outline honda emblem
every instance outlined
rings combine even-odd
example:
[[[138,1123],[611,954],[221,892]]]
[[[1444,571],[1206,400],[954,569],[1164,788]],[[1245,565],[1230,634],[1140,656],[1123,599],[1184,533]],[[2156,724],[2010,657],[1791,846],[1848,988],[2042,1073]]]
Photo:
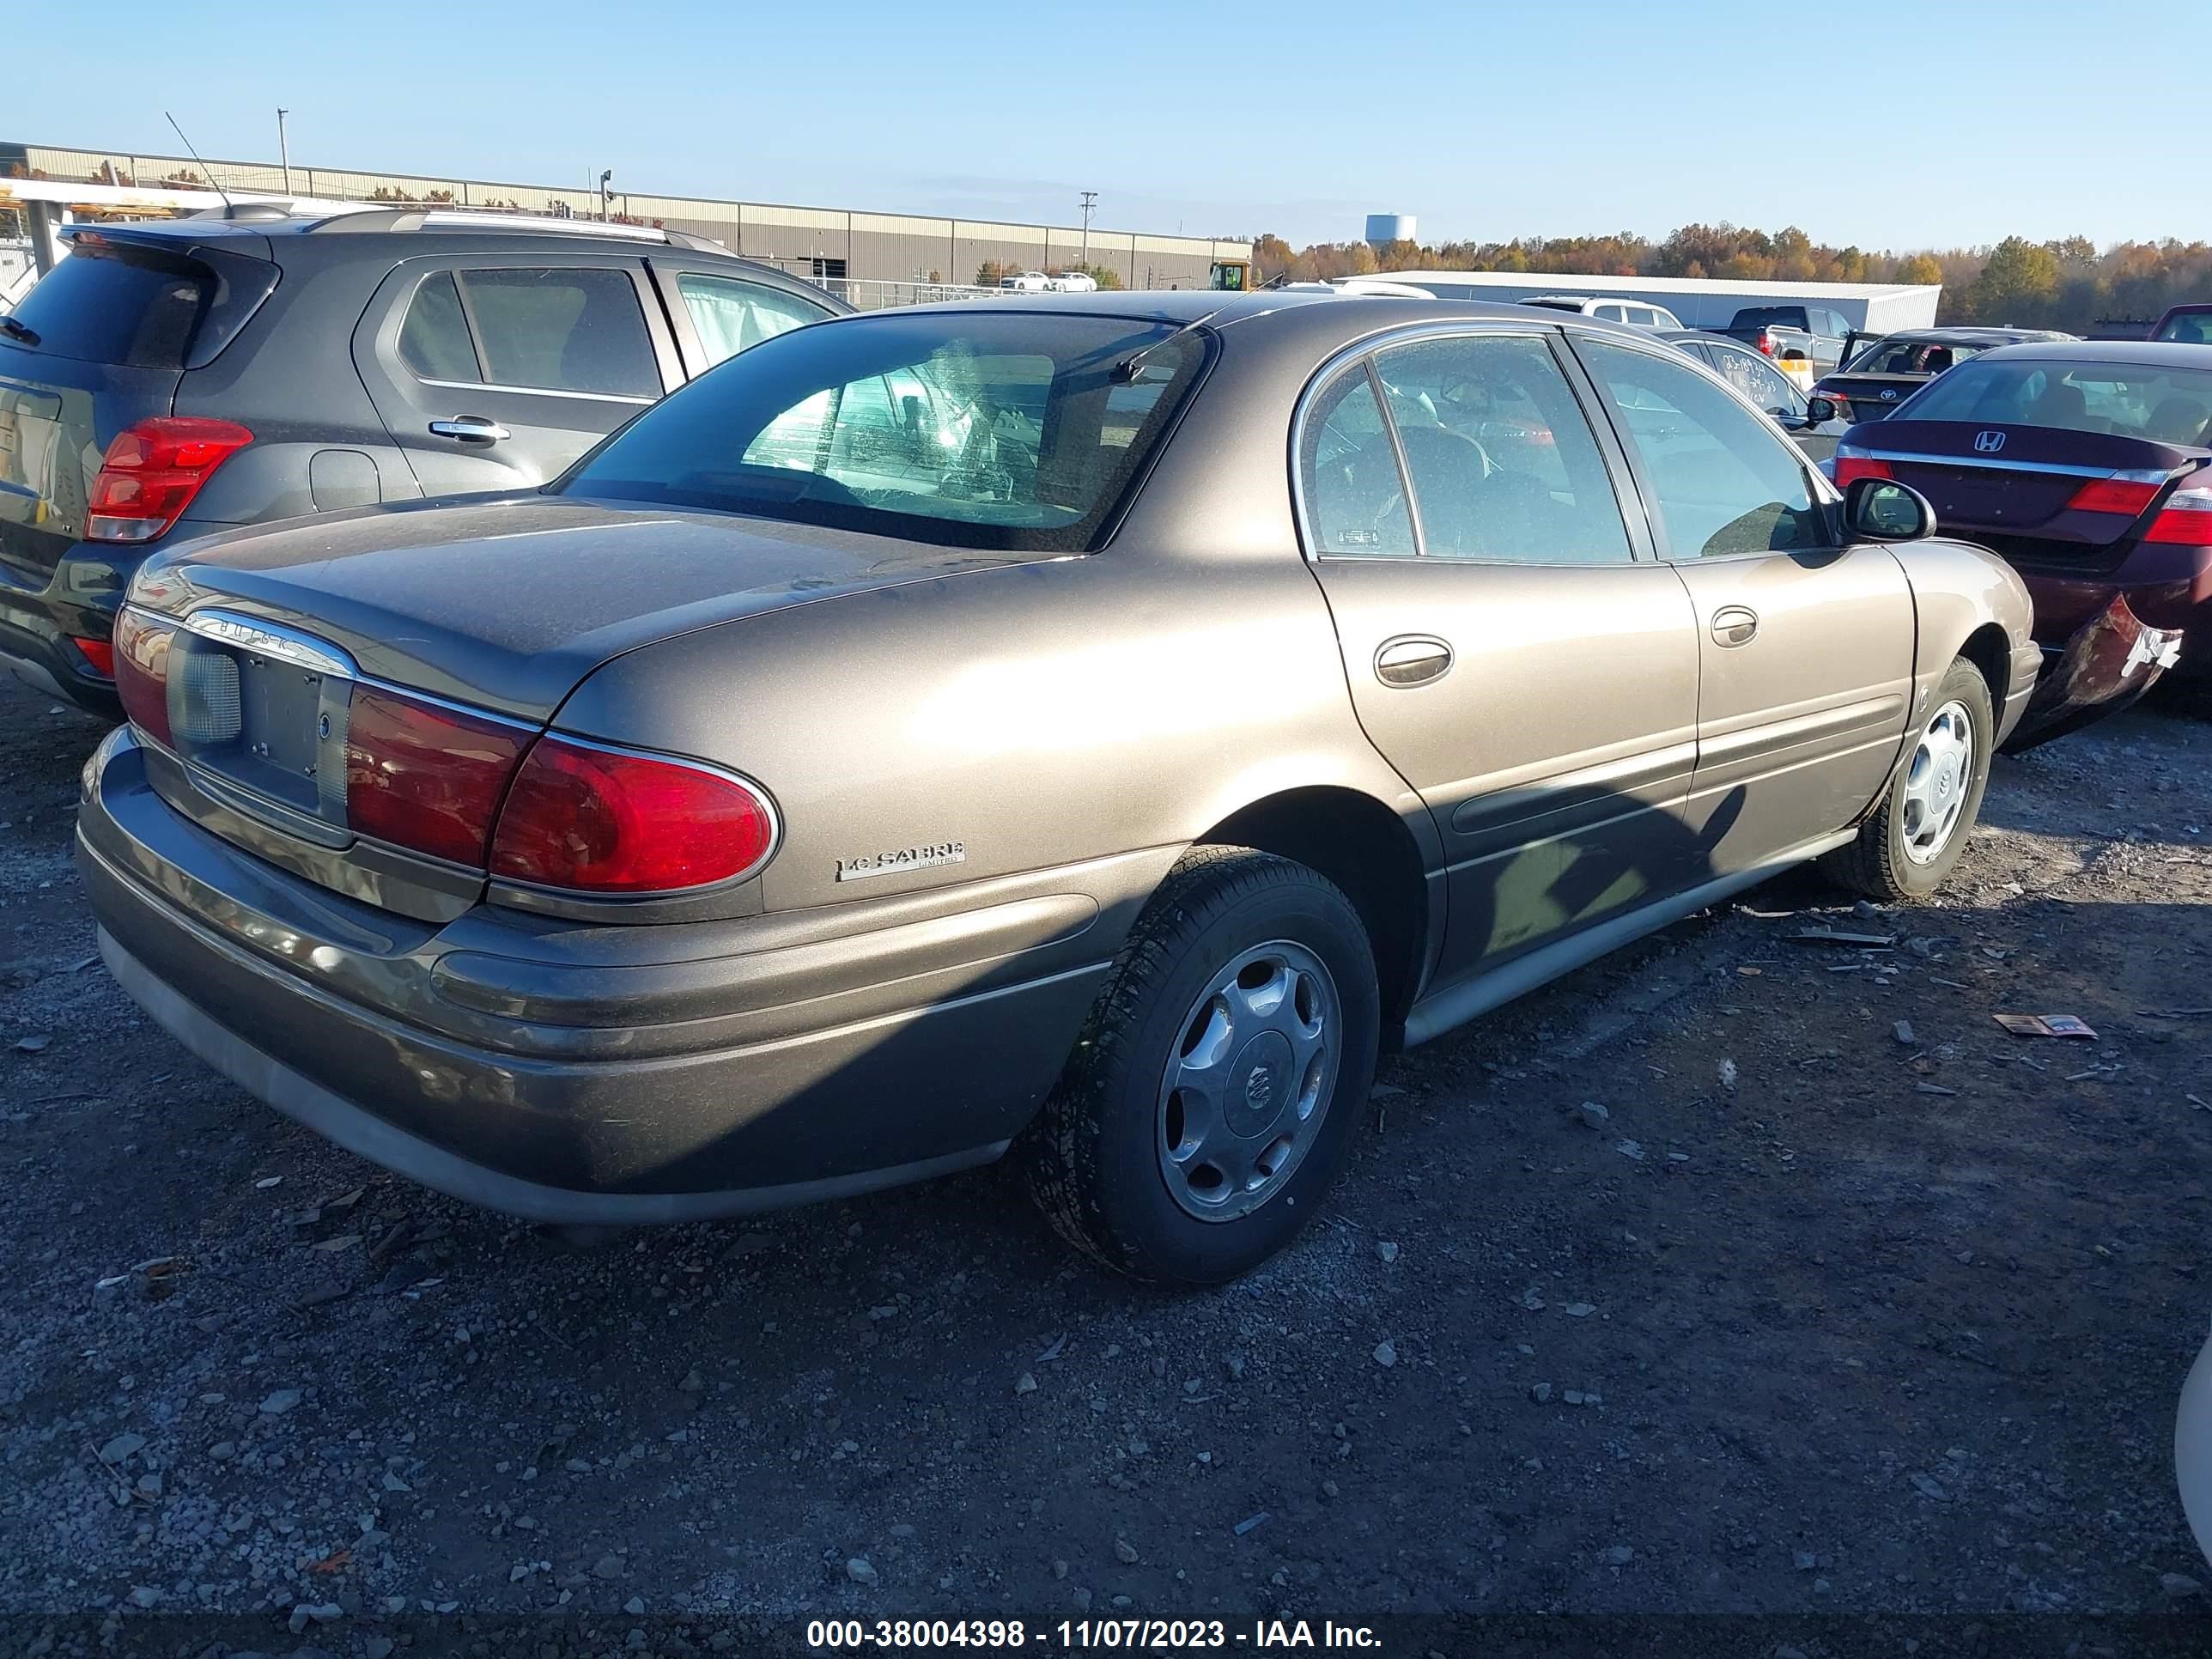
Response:
[[[2002,430],[1984,430],[1977,434],[1974,441],[1974,448],[1979,453],[1995,453],[2000,452],[2004,447],[2008,434]]]

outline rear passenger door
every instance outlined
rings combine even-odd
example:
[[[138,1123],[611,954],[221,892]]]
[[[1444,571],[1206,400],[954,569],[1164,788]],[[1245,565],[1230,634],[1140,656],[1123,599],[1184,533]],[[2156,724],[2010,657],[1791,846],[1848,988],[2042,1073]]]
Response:
[[[381,284],[355,334],[354,358],[386,428],[428,495],[535,486],[557,475],[600,440],[684,379],[676,345],[652,293],[642,261],[621,256],[481,254],[404,261]]]
[[[1715,873],[1744,870],[1846,827],[1881,788],[1900,747],[1911,692],[1917,615],[1910,586],[1898,559],[1879,544],[1838,544],[1802,455],[1722,387],[1674,356],[1583,330],[1571,334],[1575,351],[1605,395],[1612,423],[1635,459],[1662,550],[1674,563],[1695,606],[1699,674],[1697,773],[1686,817]]]
[[[1448,919],[1438,980],[1474,975],[1686,884],[1695,878],[1679,814],[1693,769],[1698,646],[1689,601],[1674,572],[1649,556],[1640,513],[1625,519],[1613,478],[1622,463],[1588,420],[1547,329],[1498,329],[1428,334],[1355,356],[1324,374],[1297,423],[1297,478],[1306,549],[1334,616],[1352,696],[1365,732],[1429,807],[1448,848]]]

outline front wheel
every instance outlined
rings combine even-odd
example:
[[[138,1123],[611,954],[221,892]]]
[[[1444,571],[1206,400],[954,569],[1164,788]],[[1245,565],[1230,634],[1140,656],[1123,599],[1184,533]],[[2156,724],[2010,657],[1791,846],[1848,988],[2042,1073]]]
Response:
[[[1955,658],[1933,696],[1933,711],[1923,723],[1880,806],[1863,823],[1856,841],[1826,855],[1821,867],[1841,884],[1881,901],[1915,901],[1932,896],[1955,865],[1975,823],[1986,786],[1995,732],[1993,708],[1986,682],[1972,661]]]
[[[1109,975],[1065,1075],[1023,1142],[1021,1161],[1030,1188],[1058,1231],[1097,1260],[1136,1278],[1188,1285],[1222,1283],[1250,1270],[1287,1243],[1312,1216],[1345,1158],[1371,1090],[1381,1018],[1373,949],[1356,908],[1335,885],[1309,867],[1247,848],[1202,847],[1181,860],[1138,920]]]

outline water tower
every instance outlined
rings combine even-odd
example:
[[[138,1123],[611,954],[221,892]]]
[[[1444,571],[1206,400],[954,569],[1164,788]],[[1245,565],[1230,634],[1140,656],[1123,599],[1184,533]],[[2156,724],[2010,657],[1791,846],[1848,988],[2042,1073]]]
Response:
[[[1412,242],[1416,240],[1416,217],[1411,215],[1371,214],[1366,217],[1364,240],[1379,253],[1395,241]]]

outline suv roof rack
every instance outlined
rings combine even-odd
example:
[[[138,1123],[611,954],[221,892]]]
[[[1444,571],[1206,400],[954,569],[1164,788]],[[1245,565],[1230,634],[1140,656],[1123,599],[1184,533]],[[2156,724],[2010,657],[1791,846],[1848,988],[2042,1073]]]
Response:
[[[343,210],[319,220],[307,228],[329,233],[416,232],[426,230],[466,229],[516,234],[553,234],[610,240],[655,242],[690,250],[728,253],[725,246],[706,237],[653,227],[480,210],[419,207],[374,207]]]

